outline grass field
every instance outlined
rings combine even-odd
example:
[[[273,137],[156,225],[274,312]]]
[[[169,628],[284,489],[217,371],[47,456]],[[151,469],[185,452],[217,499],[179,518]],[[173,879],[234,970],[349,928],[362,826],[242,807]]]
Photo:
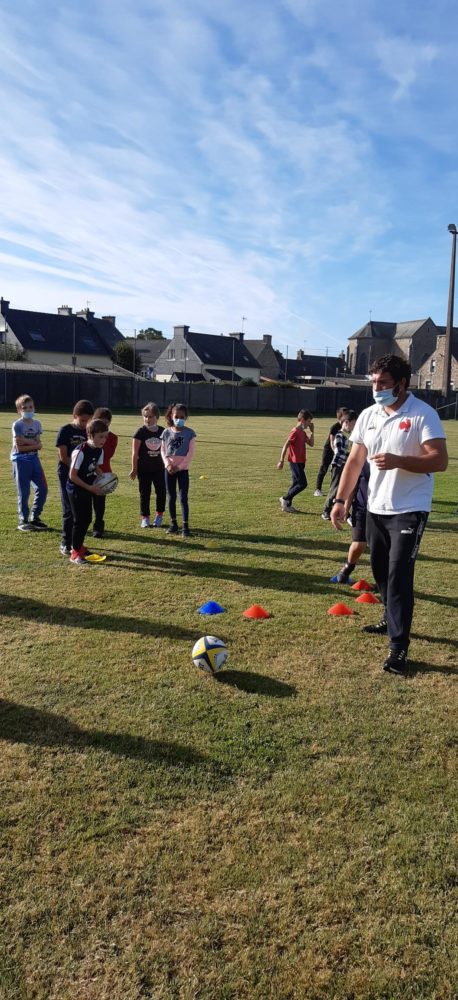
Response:
[[[53,531],[26,536],[16,531],[16,500],[8,463],[12,414],[0,416],[2,593],[0,739],[1,832],[0,999],[5,1000],[306,1000],[453,1000],[458,996],[457,909],[457,525],[458,424],[447,423],[451,459],[448,473],[437,476],[434,506],[417,563],[417,595],[409,678],[398,678],[381,671],[387,641],[360,634],[361,624],[378,620],[379,608],[355,604],[351,590],[344,591],[358,615],[334,620],[325,614],[337,595],[329,579],[345,559],[350,531],[338,535],[319,517],[322,503],[311,495],[321,447],[310,453],[308,490],[297,501],[301,516],[281,515],[278,500],[289,478],[274,467],[292,421],[284,417],[191,417],[199,440],[191,477],[191,540],[167,538],[163,531],[140,531],[137,486],[128,480],[131,435],[140,422],[134,414],[115,418],[113,428],[121,437],[114,465],[121,479],[119,491],[107,500],[107,538],[96,546],[110,557],[103,566],[71,566],[58,553],[60,512],[55,469],[55,431],[67,415],[39,415],[46,430],[43,458],[51,489],[44,517]],[[207,631],[227,640],[231,659],[218,680],[194,669],[190,656],[194,640]],[[265,622],[246,622],[241,613],[256,601],[273,615]],[[228,610],[218,618],[201,618],[196,609],[213,598]],[[330,420],[317,420],[316,438],[321,443]],[[371,578],[367,558],[359,575]]]

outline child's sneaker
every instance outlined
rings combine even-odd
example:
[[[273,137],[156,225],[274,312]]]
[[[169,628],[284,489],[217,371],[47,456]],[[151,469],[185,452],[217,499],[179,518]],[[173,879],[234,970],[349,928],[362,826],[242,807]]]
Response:
[[[279,499],[280,505],[282,512],[292,512],[291,510],[291,506],[284,497],[280,497]]]
[[[156,513],[153,523],[152,527],[154,528],[158,528],[162,527],[163,518],[163,514],[159,513]]]
[[[23,521],[24,522],[20,522],[16,529],[22,531],[26,532],[29,532],[34,530],[32,525],[30,523]]]
[[[68,547],[63,543],[59,546],[59,548],[60,554],[66,557],[67,557],[71,556],[72,550],[72,549]]]
[[[72,549],[70,557],[70,563],[75,564],[84,564],[85,560],[82,554],[83,549],[79,551]]]
[[[30,523],[31,527],[35,530],[48,530],[48,527],[46,523],[42,521],[39,517],[32,517]]]
[[[191,537],[191,533],[188,525],[186,524],[184,524],[182,528],[182,537]]]
[[[179,532],[179,530],[177,522],[172,522],[172,523],[169,527],[166,532],[166,534],[175,534]]]
[[[322,513],[321,518],[326,521],[330,521],[331,519],[329,514],[327,513]]]
[[[150,518],[148,517],[143,517],[141,520],[141,528],[149,528],[150,526]]]
[[[314,492],[313,496],[316,497],[320,497],[324,496],[324,494],[320,489],[316,489]]]
[[[79,554],[84,557],[85,557],[92,554],[92,553],[86,546],[82,546],[80,550],[79,549]]]
[[[92,536],[95,538],[103,538],[104,536],[104,530],[99,528],[94,528],[92,532]]]

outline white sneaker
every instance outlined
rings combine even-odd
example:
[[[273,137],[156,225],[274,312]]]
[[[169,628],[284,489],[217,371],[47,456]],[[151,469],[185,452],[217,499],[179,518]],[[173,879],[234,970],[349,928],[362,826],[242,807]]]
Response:
[[[291,504],[287,509],[288,512],[297,514],[301,512],[296,508],[294,508]]]
[[[313,496],[316,497],[322,497],[324,494],[321,490],[317,489],[314,492]]]
[[[282,512],[287,512],[291,509],[284,497],[280,497],[279,500]]]
[[[351,527],[353,527],[353,522],[351,517],[349,516],[347,519],[347,524]]]
[[[147,517],[143,517],[141,520],[141,528],[149,528],[150,524],[150,519]]]

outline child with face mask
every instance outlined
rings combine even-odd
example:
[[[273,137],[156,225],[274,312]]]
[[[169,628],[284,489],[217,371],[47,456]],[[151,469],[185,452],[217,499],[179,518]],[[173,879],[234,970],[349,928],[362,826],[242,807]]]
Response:
[[[165,416],[167,427],[162,433],[161,442],[161,450],[165,468],[165,476],[171,522],[167,534],[176,534],[179,530],[176,517],[176,498],[178,486],[183,519],[182,533],[183,537],[190,537],[189,522],[188,493],[189,489],[189,466],[194,454],[196,433],[186,425],[188,410],[184,404],[178,403],[168,407]]]
[[[47,496],[48,489],[45,475],[38,456],[38,452],[42,447],[41,439],[42,429],[41,423],[36,419],[34,401],[29,395],[22,395],[16,401],[16,408],[19,418],[12,424],[13,444],[11,455],[13,474],[17,489],[19,522],[18,529],[22,531],[47,530],[47,526],[40,518]],[[34,497],[30,519],[29,500],[31,485],[34,489]]]
[[[138,479],[140,498],[141,528],[160,528],[162,524],[166,497],[165,474],[164,464],[161,453],[161,438],[164,428],[158,424],[159,415],[159,407],[153,402],[149,402],[142,409],[143,424],[134,434],[132,442],[132,465],[130,475],[131,480]],[[150,520],[150,501],[152,486],[154,486],[156,501],[156,513],[151,526]]]

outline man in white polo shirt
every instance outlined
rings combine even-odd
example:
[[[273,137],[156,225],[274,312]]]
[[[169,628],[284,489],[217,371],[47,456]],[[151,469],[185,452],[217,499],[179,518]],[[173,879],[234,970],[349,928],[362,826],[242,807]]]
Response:
[[[361,412],[351,436],[352,448],[344,470],[331,514],[333,526],[340,530],[344,522],[345,501],[351,495],[366,457],[371,465],[368,490],[367,541],[370,549],[372,570],[384,603],[384,617],[378,625],[366,626],[363,631],[381,635],[388,634],[390,649],[382,668],[393,673],[404,674],[407,668],[407,656],[414,601],[413,585],[415,560],[431,506],[433,490],[433,473],[447,470],[448,459],[444,432],[437,411],[408,392],[411,372],[410,365],[403,358],[390,354],[377,359],[371,367],[374,404]]]

